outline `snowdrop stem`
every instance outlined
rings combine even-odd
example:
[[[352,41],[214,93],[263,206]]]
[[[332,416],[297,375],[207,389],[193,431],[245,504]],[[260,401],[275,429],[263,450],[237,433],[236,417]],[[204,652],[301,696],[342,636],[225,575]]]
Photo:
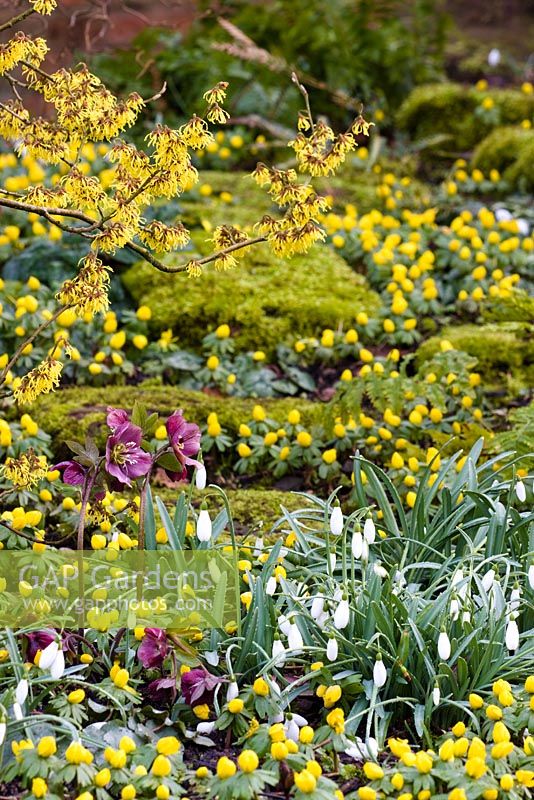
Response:
[[[370,702],[369,707],[369,711],[367,715],[366,724],[365,742],[369,741],[371,729],[374,713],[378,692],[377,686],[373,683],[372,693]]]
[[[330,503],[325,504],[324,521],[325,539],[326,559],[327,574],[332,578],[332,565],[330,555],[330,530],[329,513]]]
[[[217,492],[222,498],[227,513],[230,535],[232,546],[232,553],[234,565],[235,587],[235,602],[237,631],[237,635],[241,636],[242,629],[241,616],[241,603],[239,585],[238,550],[234,523],[228,499],[225,492],[218,485],[210,484],[209,488]]]

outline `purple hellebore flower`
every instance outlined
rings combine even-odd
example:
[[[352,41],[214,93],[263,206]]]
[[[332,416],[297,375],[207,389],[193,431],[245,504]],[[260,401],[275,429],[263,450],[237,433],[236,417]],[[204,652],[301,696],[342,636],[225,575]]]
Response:
[[[191,706],[199,704],[210,703],[213,698],[213,694],[216,687],[221,681],[221,679],[211,674],[202,668],[194,668],[182,675],[181,680],[181,692],[186,702]]]
[[[140,445],[142,437],[142,429],[128,421],[116,429],[108,438],[106,445],[106,471],[121,483],[131,486],[131,478],[135,479],[145,475],[150,470],[152,463],[152,456],[143,450]]]
[[[200,467],[200,462],[190,457],[195,455],[199,452],[200,446],[201,433],[199,427],[194,423],[188,423],[183,416],[181,410],[174,412],[167,420],[166,427],[170,443],[176,458],[182,466],[182,471],[178,475],[177,479],[184,479],[187,473],[186,466],[188,465]]]
[[[43,651],[51,642],[57,639],[57,634],[52,630],[39,630],[24,634],[28,641],[28,647],[26,656],[27,660],[33,664],[36,655],[39,650]]]
[[[169,650],[166,633],[163,629],[155,628],[146,628],[142,641],[138,649],[138,657],[145,668],[160,668]]]
[[[163,706],[168,705],[175,700],[177,692],[176,677],[165,677],[156,679],[143,687],[141,691],[150,701],[159,706]]]
[[[73,460],[65,460],[54,465],[53,469],[55,469],[63,471],[62,478],[63,483],[74,486],[83,484],[87,473],[87,469],[77,462]]]
[[[107,416],[106,420],[107,424],[113,433],[120,427],[126,423],[130,421],[128,413],[122,409],[116,409],[108,406],[107,411]]]

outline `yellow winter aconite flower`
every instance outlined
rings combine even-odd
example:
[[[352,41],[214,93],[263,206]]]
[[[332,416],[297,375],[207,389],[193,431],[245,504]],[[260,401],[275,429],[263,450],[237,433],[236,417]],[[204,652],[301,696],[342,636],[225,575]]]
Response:
[[[222,780],[225,780],[232,777],[236,773],[237,769],[235,764],[232,760],[225,756],[218,759],[216,770],[218,778]]]

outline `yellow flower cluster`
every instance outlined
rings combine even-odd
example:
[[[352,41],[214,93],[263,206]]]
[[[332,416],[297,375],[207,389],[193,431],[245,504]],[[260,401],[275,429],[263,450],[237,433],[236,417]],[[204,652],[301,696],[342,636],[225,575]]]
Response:
[[[48,467],[45,456],[38,456],[30,449],[16,458],[7,458],[2,468],[4,476],[18,488],[30,488],[34,486],[48,474]]]

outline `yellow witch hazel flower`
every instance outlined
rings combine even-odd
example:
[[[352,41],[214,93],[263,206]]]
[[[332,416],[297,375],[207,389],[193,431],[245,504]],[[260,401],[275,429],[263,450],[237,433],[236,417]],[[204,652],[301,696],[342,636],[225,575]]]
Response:
[[[57,5],[57,0],[28,0],[31,4],[36,12],[42,15],[49,15],[56,9]]]
[[[16,458],[7,458],[3,466],[2,470],[5,477],[9,480],[18,488],[30,488],[46,477],[48,471],[48,467],[45,456],[37,456],[31,449]]]

